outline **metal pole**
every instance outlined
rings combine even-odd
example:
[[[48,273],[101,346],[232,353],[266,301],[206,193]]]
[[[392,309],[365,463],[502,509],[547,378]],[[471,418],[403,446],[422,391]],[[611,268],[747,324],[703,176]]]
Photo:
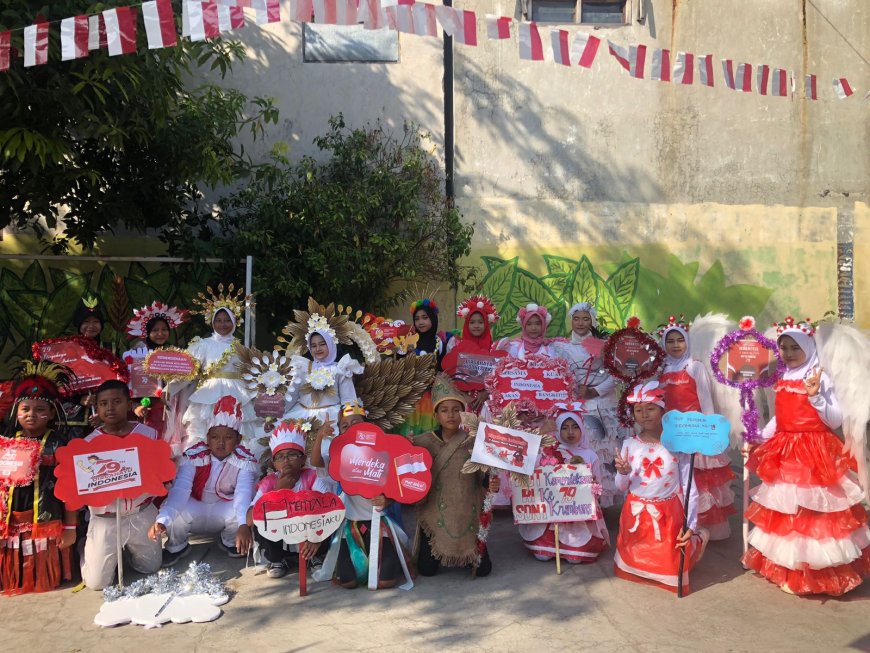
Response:
[[[252,313],[250,296],[252,289],[252,279],[253,257],[249,255],[246,258],[245,294],[247,299],[245,303],[245,322],[244,343],[246,347],[251,347],[252,337]]]
[[[28,261],[39,260],[89,261],[96,262],[139,262],[172,263],[193,263],[197,262],[214,263],[221,263],[225,259],[215,258],[195,259],[171,257],[134,257],[112,256],[86,256],[72,255],[68,256],[56,255],[7,254],[0,254],[0,260],[24,260]]]
[[[454,183],[454,62],[453,39],[445,31],[443,47],[443,64],[444,68],[443,85],[444,133],[445,173],[445,192],[449,208],[453,207],[455,198]],[[444,0],[443,5],[447,7],[452,7],[452,0]]]

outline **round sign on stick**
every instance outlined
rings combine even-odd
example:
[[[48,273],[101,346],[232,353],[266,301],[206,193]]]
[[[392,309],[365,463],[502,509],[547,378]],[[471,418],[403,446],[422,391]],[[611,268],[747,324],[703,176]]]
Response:
[[[603,357],[604,365],[610,373],[625,385],[618,403],[618,415],[621,424],[627,427],[633,425],[633,418],[626,400],[628,394],[634,386],[656,376],[663,365],[665,353],[654,338],[640,329],[640,321],[636,316],[627,320],[627,326],[613,333],[609,338],[603,349]]]

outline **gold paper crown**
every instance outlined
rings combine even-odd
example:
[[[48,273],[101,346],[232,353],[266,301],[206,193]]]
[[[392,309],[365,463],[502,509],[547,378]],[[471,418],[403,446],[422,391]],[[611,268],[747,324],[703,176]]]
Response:
[[[368,414],[360,400],[351,400],[353,401],[346,402],[342,404],[340,412],[341,417],[346,417],[354,415],[359,415],[364,417]]]
[[[252,295],[244,295],[244,288],[235,289],[234,284],[230,283],[225,294],[224,286],[221,282],[218,286],[218,294],[215,294],[211,287],[207,287],[207,294],[198,293],[198,297],[191,300],[202,309],[191,312],[204,316],[208,325],[212,323],[217,312],[221,309],[226,309],[234,315],[237,327],[242,325],[245,305],[249,301],[253,307]]]
[[[433,410],[437,409],[438,405],[444,401],[453,400],[460,402],[465,410],[467,409],[468,401],[467,397],[455,387],[450,377],[443,373],[439,373],[436,377],[433,385],[432,392]]]

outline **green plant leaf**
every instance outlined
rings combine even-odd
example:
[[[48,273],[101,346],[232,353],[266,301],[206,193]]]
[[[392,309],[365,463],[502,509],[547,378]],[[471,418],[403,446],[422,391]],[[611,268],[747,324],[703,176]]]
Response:
[[[511,301],[514,287],[514,280],[517,269],[518,257],[508,260],[492,259],[483,258],[488,268],[488,272],[481,282],[481,292],[490,298],[501,314],[510,302]],[[501,262],[495,265],[496,260]]]
[[[50,268],[50,275],[53,281],[60,280],[60,284],[54,286],[37,325],[37,339],[55,338],[72,332],[72,318],[74,311],[80,300],[89,287],[93,272],[81,274]]]
[[[543,256],[549,275],[572,275],[578,264],[577,261],[563,257],[544,254]]]
[[[637,288],[640,262],[638,257],[632,260],[622,264],[609,276],[606,282],[616,301],[623,321],[626,319],[633,303]]]
[[[27,289],[31,291],[47,292],[47,286],[44,272],[39,261],[34,260],[24,273],[22,281]]]
[[[493,330],[493,336],[494,340],[501,338],[516,336],[520,331],[520,327],[516,320],[518,313],[518,307],[512,304],[508,304],[503,311],[499,309],[500,315],[500,319],[496,324]]]
[[[587,256],[583,255],[578,263],[571,282],[571,292],[569,297],[566,297],[566,302],[569,306],[581,302],[587,301],[597,305],[599,289],[599,278]]]
[[[556,275],[554,276],[545,276],[540,278],[540,280],[556,298],[563,298],[565,294],[571,277],[567,275]]]
[[[611,331],[620,329],[626,325],[623,322],[620,308],[616,299],[610,288],[603,281],[599,287],[598,301],[596,305],[598,313],[598,319],[599,323],[603,328]]]

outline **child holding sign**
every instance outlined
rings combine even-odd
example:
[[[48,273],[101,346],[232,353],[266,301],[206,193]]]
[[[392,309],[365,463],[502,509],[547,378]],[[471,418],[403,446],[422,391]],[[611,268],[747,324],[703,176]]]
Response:
[[[48,591],[56,588],[62,581],[71,579],[70,548],[76,541],[77,511],[69,511],[55,495],[55,451],[65,443],[55,430],[60,408],[61,397],[59,387],[65,384],[67,376],[63,368],[50,362],[31,363],[26,362],[13,388],[13,410],[18,428],[12,429],[11,438],[0,438],[0,452],[4,460],[13,457],[26,463],[17,470],[0,466],[0,534],[4,540],[0,552],[0,587],[5,595]]]
[[[118,563],[116,514],[114,504],[109,506],[89,506],[90,518],[82,566],[82,579],[89,588],[100,590],[112,583]],[[148,531],[154,523],[158,513],[151,496],[144,494],[134,499],[120,499],[120,520],[121,538],[130,557],[132,566],[138,573],[149,574],[156,572],[161,566],[161,545],[149,538]],[[138,434],[157,441],[157,431],[141,423],[129,421],[127,417],[131,409],[128,385],[120,380],[111,380],[103,383],[97,390],[95,396],[97,413],[103,425],[88,435],[85,440],[90,441],[103,434],[125,437],[132,434]]]
[[[683,593],[689,593],[689,571],[700,558],[709,535],[697,526],[698,495],[696,486],[692,484],[687,507],[683,505],[689,475],[690,459],[689,455],[669,452],[661,443],[665,401],[663,392],[655,380],[635,387],[627,398],[640,433],[624,442],[621,453],[615,457],[617,488],[628,493],[621,513],[614,565],[615,574],[619,577],[637,582],[655,585],[677,592],[681,547],[686,549],[683,583]],[[688,512],[687,528],[683,530],[684,515]]]
[[[480,526],[480,516],[486,491],[498,492],[500,486],[499,479],[480,474],[465,474],[461,470],[470,457],[475,437],[461,430],[461,413],[467,409],[467,399],[454,386],[447,375],[439,374],[433,387],[432,394],[435,416],[440,428],[414,437],[414,444],[427,449],[432,456],[432,486],[427,498],[418,504],[418,539],[419,543],[418,570],[422,576],[434,576],[442,564],[449,566],[468,566],[478,562],[478,533]],[[475,574],[482,577],[490,574],[492,565],[488,552],[484,550]]]

